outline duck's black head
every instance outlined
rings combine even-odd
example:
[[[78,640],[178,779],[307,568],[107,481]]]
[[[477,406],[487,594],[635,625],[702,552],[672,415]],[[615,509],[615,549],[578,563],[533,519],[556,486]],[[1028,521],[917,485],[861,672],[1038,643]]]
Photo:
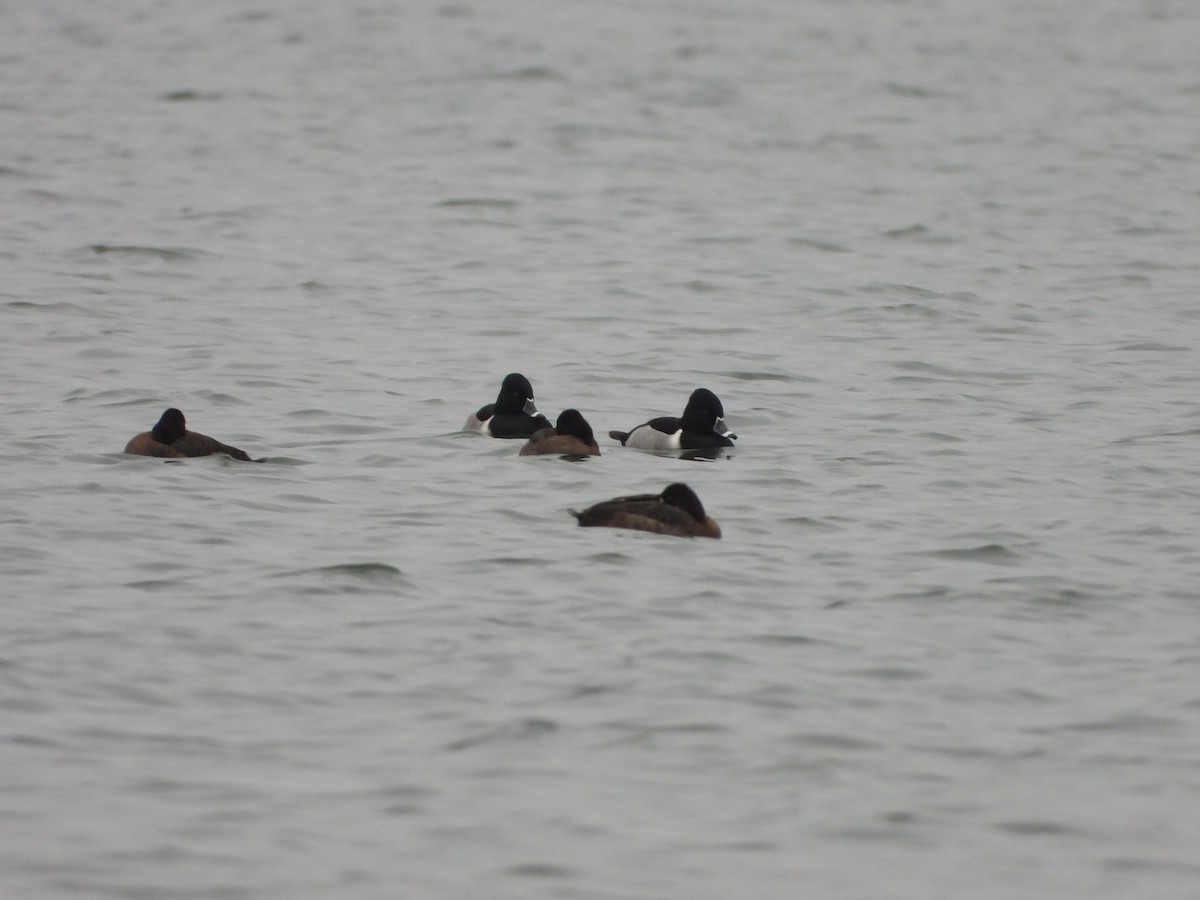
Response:
[[[595,443],[593,430],[578,410],[572,409],[566,409],[559,415],[556,425],[556,432],[561,435],[570,435],[578,437],[589,445]]]
[[[673,483],[664,489],[661,495],[662,501],[668,505],[673,506],[687,513],[699,522],[703,522],[707,516],[700,500],[693,490],[687,485],[683,483]]]
[[[684,430],[701,433],[714,432],[722,436],[733,439],[737,437],[726,425],[723,419],[724,413],[723,406],[719,398],[711,390],[699,388],[692,393],[685,408],[682,418]]]
[[[539,414],[533,404],[534,396],[532,386],[526,377],[518,373],[511,373],[504,378],[495,406],[495,414],[517,414],[524,412],[535,416]]]
[[[175,408],[167,408],[151,431],[152,438],[161,443],[170,444],[182,437],[186,434],[186,423],[184,415],[181,411]]]

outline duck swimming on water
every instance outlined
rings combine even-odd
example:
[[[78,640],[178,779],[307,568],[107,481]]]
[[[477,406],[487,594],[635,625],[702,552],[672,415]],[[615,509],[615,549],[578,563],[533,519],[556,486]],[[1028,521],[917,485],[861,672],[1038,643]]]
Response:
[[[732,446],[737,436],[725,425],[723,405],[711,390],[699,388],[691,394],[681,417],[666,416],[654,418],[628,432],[610,431],[609,436],[626,446],[647,450],[663,451],[680,450],[706,450]]]
[[[240,449],[225,444],[205,435],[187,430],[184,414],[176,408],[167,408],[150,432],[138,434],[127,443],[123,451],[130,454],[166,458],[183,458],[225,454],[242,461],[252,461],[249,455]]]
[[[523,374],[511,373],[504,378],[496,401],[483,407],[469,416],[463,430],[479,431],[488,436],[499,438],[528,438],[539,430],[552,427],[551,423],[538,411],[534,402],[533,390],[529,381]]]
[[[600,450],[590,426],[579,411],[574,409],[566,409],[559,415],[555,428],[538,430],[518,452],[521,456],[550,454],[563,455],[600,455]]]
[[[595,526],[631,529],[678,536],[721,538],[721,530],[715,521],[707,515],[697,495],[688,485],[674,482],[657,495],[649,494],[620,497],[596,504],[580,512],[569,510],[581,526],[588,527]]]

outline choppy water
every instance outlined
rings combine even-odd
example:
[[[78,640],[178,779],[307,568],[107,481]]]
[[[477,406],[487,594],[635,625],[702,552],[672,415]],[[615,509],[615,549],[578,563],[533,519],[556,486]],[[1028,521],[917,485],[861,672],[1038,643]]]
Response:
[[[0,645],[0,892],[9,897],[847,898],[1200,897],[1200,554],[1197,550],[1200,7],[1185,2],[933,2],[565,3],[63,3],[0,6],[0,312],[3,636]],[[679,411],[694,386],[716,390],[740,442],[721,460],[683,462],[603,444],[599,459],[517,458],[517,446],[456,431],[512,369],[531,376],[543,412],[578,406],[600,433]],[[566,509],[687,480],[725,531],[719,543],[575,527]],[[171,465],[118,452],[169,404],[183,408],[193,428],[272,460],[260,466],[212,458]]]

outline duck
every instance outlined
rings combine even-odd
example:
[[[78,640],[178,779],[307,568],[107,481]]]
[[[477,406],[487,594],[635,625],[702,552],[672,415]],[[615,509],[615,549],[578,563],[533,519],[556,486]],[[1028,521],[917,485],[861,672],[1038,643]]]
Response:
[[[703,387],[692,392],[681,417],[666,416],[654,418],[628,432],[610,431],[608,435],[623,445],[639,449],[661,451],[684,450],[707,450],[732,446],[737,436],[725,425],[723,405],[713,392]]]
[[[717,523],[707,515],[699,498],[686,483],[669,484],[659,495],[649,494],[620,497],[596,504],[580,512],[569,510],[582,527],[609,527],[631,529],[675,536],[721,538],[721,531]]]
[[[225,454],[242,461],[252,461],[250,456],[240,449],[227,445],[208,436],[187,430],[185,415],[178,408],[167,408],[150,431],[139,434],[129,440],[123,451],[129,454],[166,458],[183,458]]]
[[[487,436],[510,439],[531,437],[537,431],[553,427],[547,418],[536,409],[532,387],[528,379],[520,373],[511,373],[504,378],[496,401],[483,407],[469,416],[463,430],[479,431]]]
[[[563,410],[560,414],[554,429],[540,429],[532,435],[527,443],[522,446],[519,452],[520,456],[551,454],[561,455],[600,456],[600,450],[592,429],[580,412],[574,408]]]

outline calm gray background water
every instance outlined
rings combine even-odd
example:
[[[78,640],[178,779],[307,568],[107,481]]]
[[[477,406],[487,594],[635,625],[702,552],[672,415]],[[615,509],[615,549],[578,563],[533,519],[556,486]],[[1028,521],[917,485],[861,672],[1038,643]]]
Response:
[[[1200,8],[1189,0],[979,3],[972,0],[673,2],[86,2],[0,4],[0,365],[2,642],[0,646],[0,893],[7,897],[352,898],[1179,898],[1200,896],[1200,554],[1197,550]],[[517,458],[517,445],[457,431],[513,369],[527,373],[547,414],[576,405],[601,433],[679,411],[694,386],[716,390],[741,441],[724,459],[686,462],[604,445],[599,459]],[[726,532],[716,543],[575,527],[566,509],[686,479]],[[272,460],[261,467],[212,458],[171,465],[118,452],[169,404],[184,408],[192,427]]]

